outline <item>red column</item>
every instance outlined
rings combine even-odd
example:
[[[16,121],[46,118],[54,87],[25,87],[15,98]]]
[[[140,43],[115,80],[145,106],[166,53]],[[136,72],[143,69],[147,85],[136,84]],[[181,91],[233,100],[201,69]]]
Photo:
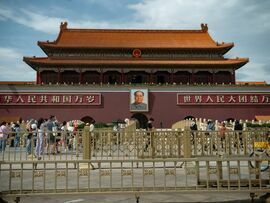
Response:
[[[195,82],[195,75],[193,69],[192,71],[191,80],[191,84],[194,84]]]
[[[124,72],[122,68],[121,70],[121,84],[124,83],[125,83]]]
[[[79,81],[81,85],[83,82],[83,75],[81,70],[80,69],[80,72]]]
[[[41,74],[39,70],[38,70],[36,74],[36,84],[41,84],[42,83],[41,78]]]
[[[153,83],[153,71],[151,69],[150,76],[150,82],[149,80],[150,84]]]
[[[215,72],[213,70],[212,75],[212,83],[215,84],[216,82],[215,76]]]
[[[233,69],[233,73],[231,75],[231,83],[234,84],[235,84],[235,69]]]
[[[174,82],[174,72],[171,72],[171,79],[170,83],[173,84]]]
[[[58,70],[58,83],[61,83],[61,71],[59,67]]]
[[[103,83],[103,70],[101,70],[100,75],[100,83]]]
[[[36,84],[40,84],[39,77],[39,71],[37,71],[36,74]]]

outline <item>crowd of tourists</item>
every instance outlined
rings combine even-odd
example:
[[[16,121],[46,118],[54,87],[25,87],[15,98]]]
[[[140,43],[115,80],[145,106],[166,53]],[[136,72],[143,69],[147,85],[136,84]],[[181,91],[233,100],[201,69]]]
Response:
[[[77,147],[75,138],[76,134],[71,133],[66,121],[60,122],[57,120],[56,116],[52,115],[47,119],[41,118],[37,120],[31,119],[25,122],[22,120],[20,120],[15,123],[6,123],[5,121],[1,123],[0,132],[0,152],[4,151],[8,143],[10,147],[19,148],[24,145],[27,155],[33,157],[40,159],[43,153],[52,154],[58,154],[61,146],[64,150],[73,149]],[[72,128],[72,132],[76,132],[79,125],[75,122]],[[93,128],[91,123],[91,130]]]
[[[228,122],[224,121],[220,123],[216,123],[212,120],[208,120],[207,122],[201,123],[200,124],[200,130],[195,120],[192,120],[190,127],[190,129],[196,131],[196,130],[209,131],[219,131],[221,137],[223,137],[225,136],[225,132],[229,130],[240,131],[244,130],[243,129],[243,124],[236,120],[233,122]]]
[[[218,132],[218,135],[221,142],[221,146],[223,149],[224,145],[224,142],[226,135],[227,132],[232,131],[237,132],[235,135],[236,140],[240,139],[239,140],[239,143],[235,142],[235,148],[238,143],[241,148],[243,147],[243,137],[242,139],[243,124],[236,120],[233,123],[232,121],[230,122],[224,121],[220,123],[210,120],[203,122],[200,123],[200,127],[199,129],[195,120],[192,120],[190,127],[190,129],[192,132],[191,134],[193,142],[194,144],[195,137],[194,139],[195,132],[199,130],[204,131],[205,135],[209,135],[211,131],[212,132],[214,131]],[[214,144],[213,147],[214,151],[216,148],[216,147]],[[237,137],[238,135],[238,139]]]
[[[46,151],[46,154],[56,154],[63,150],[67,151],[68,150],[75,149],[81,144],[81,140],[76,138],[76,133],[78,129],[78,123],[74,122],[72,125],[72,129],[70,129],[70,123],[65,121],[61,122],[57,120],[56,116],[52,115],[47,119],[41,118],[37,120],[31,119],[25,122],[22,120],[20,120],[15,123],[10,123],[2,122],[0,129],[0,152],[5,150],[7,143],[11,147],[18,148],[25,147],[28,156],[34,156],[39,159],[41,159],[41,157]],[[220,123],[210,120],[206,121],[192,120],[190,123],[190,130],[192,131],[191,135],[194,139],[195,131],[204,131],[206,135],[209,135],[211,131],[217,131],[222,142],[225,139],[227,132],[234,130],[234,131],[238,131],[239,138],[241,143],[242,143],[241,131],[243,130],[243,124],[237,120],[233,122],[227,122],[225,121]],[[154,129],[154,124],[153,126],[154,119],[150,118],[147,124],[146,130],[151,131]],[[90,123],[90,131],[94,131],[94,125],[95,121],[93,119]],[[119,126],[114,126],[113,131],[119,131]],[[149,143],[149,137],[145,147],[147,150]]]

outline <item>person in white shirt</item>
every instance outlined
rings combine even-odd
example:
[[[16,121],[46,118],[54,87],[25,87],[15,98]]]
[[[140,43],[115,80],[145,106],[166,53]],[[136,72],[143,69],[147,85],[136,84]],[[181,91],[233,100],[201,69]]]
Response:
[[[95,120],[92,120],[90,126],[90,132],[93,132],[95,127],[94,128]]]
[[[44,135],[45,131],[44,133],[45,127],[45,120],[42,118],[41,117],[38,121],[37,126],[37,137],[36,146],[36,150],[35,152],[38,159],[39,160],[41,160],[41,156],[44,152],[44,145],[45,137]]]
[[[0,152],[5,151],[6,143],[8,136],[8,130],[9,132],[7,125],[6,127],[6,123],[4,120],[1,124],[0,131]]]
[[[67,122],[65,121],[63,121],[61,128],[61,145],[64,146],[65,151],[67,151],[67,145],[68,133]]]

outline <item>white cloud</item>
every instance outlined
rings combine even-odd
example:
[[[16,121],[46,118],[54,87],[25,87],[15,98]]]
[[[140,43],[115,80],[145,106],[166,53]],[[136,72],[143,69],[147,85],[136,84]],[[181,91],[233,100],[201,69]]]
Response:
[[[251,3],[243,0],[228,0],[224,1],[214,0],[203,0],[205,1],[197,0],[190,1],[182,0],[173,0],[164,2],[164,0],[144,0],[138,3],[129,5],[129,8],[134,11],[135,25],[139,25],[146,28],[158,28],[169,29],[173,28],[188,29],[198,29],[200,23],[208,23],[213,30],[219,29],[220,30],[228,30],[231,32],[245,32],[249,34],[256,33],[261,33],[270,29],[270,14],[267,8],[264,8],[262,4]]]
[[[35,71],[31,69],[28,65],[23,62],[23,53],[20,51],[16,49],[7,47],[0,47],[0,59],[1,57],[0,66],[0,73],[1,71],[0,77],[0,81],[12,80],[15,81],[31,81],[35,80]]]
[[[70,27],[74,27],[83,28],[87,27],[92,28],[130,28],[175,29],[199,29],[200,23],[208,23],[213,30],[217,28],[229,29],[233,32],[232,28],[237,29],[239,25],[243,31],[261,32],[264,30],[270,29],[270,13],[266,12],[257,13],[258,7],[256,4],[249,4],[244,7],[241,5],[241,1],[231,0],[227,0],[222,2],[215,0],[195,0],[191,1],[181,0],[171,0],[164,3],[164,0],[142,0],[141,2],[127,5],[127,6],[133,13],[133,18],[128,22],[114,22],[95,20],[91,20],[91,16],[89,16],[89,20],[77,20],[55,16],[49,16],[43,13],[27,9],[12,10],[8,8],[0,8],[0,19],[11,20],[15,22],[34,29],[40,31],[50,34],[58,34],[60,22],[68,21]],[[90,4],[94,2],[104,5],[107,3],[90,0]],[[242,7],[240,12],[238,7]],[[245,23],[241,22],[245,19]],[[250,27],[254,28],[250,31]]]
[[[0,7],[0,17],[3,19],[8,19],[12,17],[12,13],[11,10],[3,8]]]
[[[15,65],[13,64],[9,66],[4,66],[0,64],[1,75],[0,76],[0,81],[35,81],[35,71],[24,65],[21,62],[21,65]]]
[[[154,0],[150,1],[145,1],[135,4],[129,6],[129,8],[134,10],[135,14],[134,15],[137,21],[146,27],[169,28],[177,28],[181,27],[182,30],[184,28],[188,29],[193,28],[198,28],[201,22],[206,22],[207,16],[212,15],[216,12],[213,8],[217,7],[219,4],[219,2],[214,0],[196,1],[189,1],[181,0],[167,1],[165,4],[163,0]]]
[[[17,11],[16,12],[6,8],[7,9],[0,8],[0,17],[6,19],[6,20],[10,20],[22,25],[33,28],[33,29],[44,32],[50,34],[54,34],[58,32],[59,30],[59,22],[67,20],[55,17],[51,17],[26,10],[27,9],[21,9]]]
[[[269,78],[265,77],[270,74],[265,70],[265,63],[260,63],[252,62],[251,60],[251,62],[237,71],[236,74],[236,76],[238,81],[268,81],[269,84]]]
[[[37,30],[51,34],[56,34],[59,32],[59,28],[60,22],[65,22],[65,21],[69,22],[69,26],[79,28],[86,28],[88,27],[99,28],[103,26],[107,26],[108,24],[104,22],[94,22],[89,20],[85,21],[74,21],[70,20],[67,18],[62,18],[45,16],[37,13],[25,10],[22,10],[26,17],[24,18],[21,18],[21,20],[22,24],[27,25]],[[27,20],[27,18],[28,16],[29,20]]]
[[[1,60],[17,59],[22,57],[22,55],[18,50],[11,48],[0,47],[0,56]]]
[[[58,13],[53,16],[50,16],[41,12],[37,12],[38,9],[33,10],[24,8],[13,10],[6,8],[0,7],[0,20],[10,20],[17,23],[31,28],[35,30],[50,34],[58,34],[60,22],[68,21],[68,27],[75,28],[131,28],[158,29],[200,29],[200,23],[208,23],[209,27],[209,31],[215,41],[235,42],[236,47],[227,54],[228,57],[250,57],[254,59],[238,71],[240,79],[247,80],[268,80],[265,68],[267,61],[259,61],[258,57],[268,57],[267,51],[260,54],[260,47],[254,43],[249,43],[257,40],[264,46],[263,39],[257,39],[257,35],[270,32],[270,14],[267,9],[270,5],[267,1],[261,4],[251,0],[228,0],[224,1],[214,0],[195,0],[191,1],[183,0],[172,0],[168,1],[160,0],[141,0],[140,2],[127,5],[132,14],[131,20],[121,22],[110,20],[106,21],[96,20],[91,16],[84,14],[82,19],[73,19],[69,17],[65,18],[60,17]],[[12,65],[12,58],[19,62],[14,66],[20,68],[19,63],[23,64],[22,59],[23,55],[16,50],[9,50],[6,48],[0,48],[0,54],[1,60],[9,60]],[[92,3],[106,4],[106,1],[101,1],[87,0]],[[246,56],[242,54],[250,53],[245,50],[252,50],[252,55]],[[3,68],[3,61],[0,64]],[[86,15],[89,19],[85,20]],[[256,76],[253,75],[256,70]],[[30,69],[28,66],[26,69]]]
[[[109,25],[108,23],[104,22],[98,22],[87,20],[82,20],[74,21],[70,20],[67,18],[56,17],[52,17],[45,15],[40,14],[35,12],[24,9],[20,9],[17,13],[8,9],[1,9],[0,7],[0,18],[8,20],[12,20],[12,21],[17,23],[34,29],[48,34],[57,34],[59,31],[60,22],[65,22],[65,21],[69,22],[69,26],[80,28],[91,27],[95,28],[108,27]]]
[[[226,56],[234,58],[237,56],[244,57],[249,57],[253,60],[236,72],[240,76],[238,78],[242,80],[255,80],[259,81],[266,80],[270,83],[270,78],[265,76],[268,75],[265,68],[268,63],[265,61],[268,54],[264,53],[260,53],[262,47],[254,42],[259,42],[263,46],[264,46],[262,42],[266,39],[259,39],[255,36],[261,36],[270,31],[270,14],[267,8],[270,4],[269,3],[261,4],[256,2],[240,0],[228,0],[224,1],[212,0],[192,0],[194,1],[178,0],[166,1],[166,3],[162,0],[144,0],[128,7],[134,11],[135,27],[163,29],[200,29],[200,23],[208,23],[210,33],[214,40],[221,42],[235,42],[236,48],[230,50]],[[258,62],[260,57],[264,57],[264,61]],[[244,53],[251,53],[252,55],[245,56]]]

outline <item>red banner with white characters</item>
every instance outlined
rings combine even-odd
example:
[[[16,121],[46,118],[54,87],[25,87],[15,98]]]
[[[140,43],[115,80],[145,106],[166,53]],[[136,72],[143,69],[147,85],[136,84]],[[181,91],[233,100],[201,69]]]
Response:
[[[270,105],[270,94],[264,93],[177,93],[177,105]]]
[[[0,105],[54,105],[101,105],[101,94],[99,93],[18,93],[10,94],[0,93]]]

